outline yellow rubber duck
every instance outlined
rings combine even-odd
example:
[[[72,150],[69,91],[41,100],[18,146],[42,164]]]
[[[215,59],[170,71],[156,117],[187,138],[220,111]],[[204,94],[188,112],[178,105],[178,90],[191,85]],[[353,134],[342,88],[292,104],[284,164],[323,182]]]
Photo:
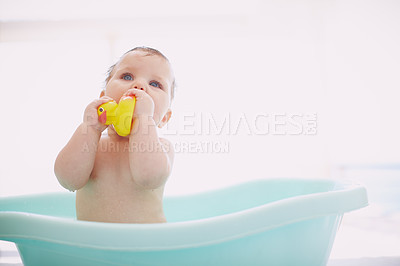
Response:
[[[113,125],[115,130],[119,136],[125,136],[129,135],[131,130],[133,113],[135,106],[136,98],[131,96],[123,96],[120,100],[119,104],[114,101],[111,101],[103,104],[98,107],[98,112],[99,120],[102,124],[109,125]]]

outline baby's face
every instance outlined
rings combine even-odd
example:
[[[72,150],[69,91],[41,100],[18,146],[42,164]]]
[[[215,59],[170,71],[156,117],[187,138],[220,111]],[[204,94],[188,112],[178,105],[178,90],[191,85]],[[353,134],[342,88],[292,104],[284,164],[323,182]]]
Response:
[[[159,125],[163,118],[170,115],[170,105],[173,76],[172,70],[168,61],[159,55],[149,55],[142,51],[132,51],[125,55],[121,61],[116,65],[106,86],[105,94],[118,102],[122,95],[128,90],[136,87],[141,88],[154,100],[154,119],[156,124]]]

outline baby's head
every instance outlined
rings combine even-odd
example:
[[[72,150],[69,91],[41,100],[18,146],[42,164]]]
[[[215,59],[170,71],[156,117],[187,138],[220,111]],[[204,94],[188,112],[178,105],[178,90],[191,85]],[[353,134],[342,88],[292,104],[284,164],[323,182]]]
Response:
[[[162,53],[155,49],[147,47],[136,47],[123,54],[119,61],[110,67],[107,73],[106,86],[100,96],[106,95],[112,98],[118,102],[123,94],[130,89],[134,88],[144,90],[152,99],[154,103],[154,120],[159,127],[164,126],[168,121],[171,115],[171,111],[170,107],[172,99],[174,98],[175,82],[173,71],[168,59]]]

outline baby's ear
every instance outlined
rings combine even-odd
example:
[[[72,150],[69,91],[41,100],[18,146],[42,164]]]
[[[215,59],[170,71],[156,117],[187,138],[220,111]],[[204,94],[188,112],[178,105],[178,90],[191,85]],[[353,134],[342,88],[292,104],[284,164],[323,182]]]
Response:
[[[171,108],[170,110],[169,108],[166,113],[158,125],[159,128],[161,128],[167,124],[172,114]]]
[[[105,94],[105,90],[102,90],[100,94],[100,98],[104,96]]]

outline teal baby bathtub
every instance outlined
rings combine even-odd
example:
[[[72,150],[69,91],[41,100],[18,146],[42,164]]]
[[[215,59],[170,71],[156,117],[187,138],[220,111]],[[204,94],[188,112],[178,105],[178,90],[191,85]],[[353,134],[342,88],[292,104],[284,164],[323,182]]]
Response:
[[[24,265],[160,265],[165,266],[251,265],[292,265],[317,266],[326,265],[343,213],[368,205],[365,187],[327,180],[283,179],[264,179],[250,182],[204,193],[175,197],[166,197],[163,202],[168,223],[162,224],[119,224],[77,221],[75,214],[75,193],[56,193],[0,198],[0,239],[15,242]]]

